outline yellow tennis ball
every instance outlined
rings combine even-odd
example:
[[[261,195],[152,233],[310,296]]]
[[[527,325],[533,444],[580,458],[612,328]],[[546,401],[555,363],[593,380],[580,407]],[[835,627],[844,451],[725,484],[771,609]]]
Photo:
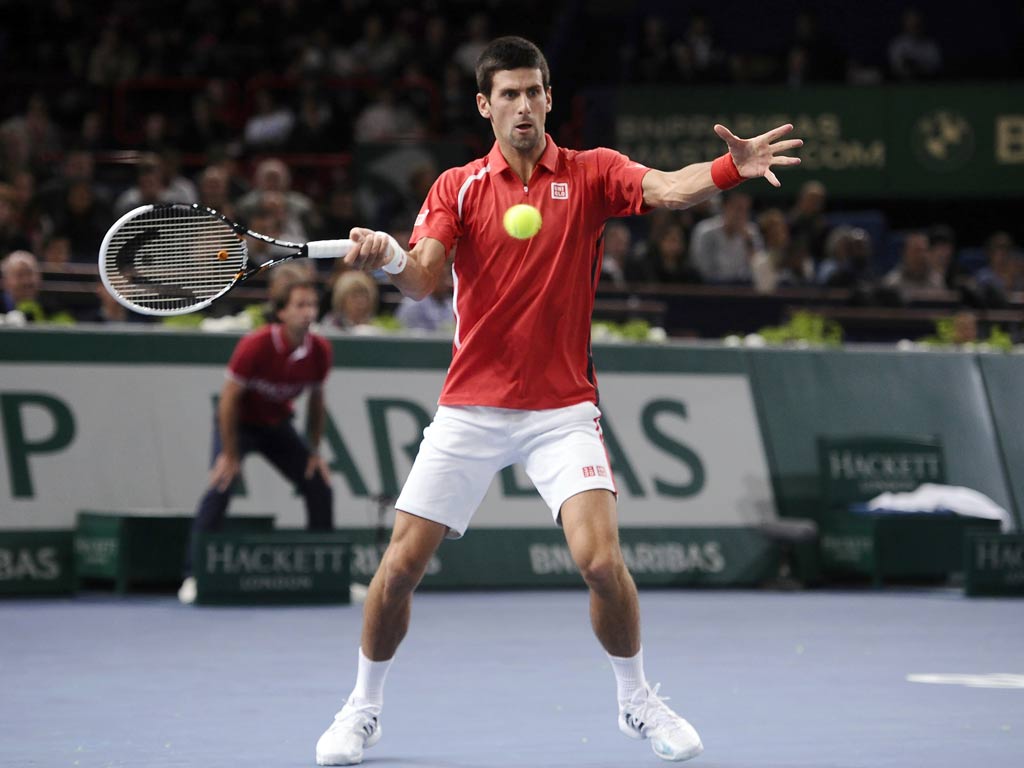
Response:
[[[542,218],[540,212],[533,206],[526,204],[518,204],[509,208],[504,214],[503,221],[504,228],[513,237],[519,239],[529,239],[536,235],[542,226]]]

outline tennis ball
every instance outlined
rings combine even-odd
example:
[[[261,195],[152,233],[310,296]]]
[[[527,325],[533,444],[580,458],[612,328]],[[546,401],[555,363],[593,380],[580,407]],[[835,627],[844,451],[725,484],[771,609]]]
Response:
[[[526,204],[518,204],[509,208],[505,213],[503,219],[504,228],[513,237],[519,239],[529,239],[536,235],[542,226],[542,220],[540,212],[533,206]]]

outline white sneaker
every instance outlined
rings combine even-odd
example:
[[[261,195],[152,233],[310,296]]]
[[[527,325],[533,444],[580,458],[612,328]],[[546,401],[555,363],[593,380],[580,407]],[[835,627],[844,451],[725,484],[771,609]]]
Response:
[[[316,747],[316,761],[318,765],[349,765],[361,763],[363,757],[363,750],[373,746],[380,740],[382,729],[380,722],[381,707],[367,704],[354,705],[351,698],[336,715],[334,721],[318,740]]]
[[[197,587],[195,577],[189,576],[184,579],[177,593],[177,597],[182,604],[190,605],[196,601],[197,593]]]
[[[652,687],[646,685],[625,702],[620,702],[618,725],[623,734],[636,739],[650,739],[653,752],[660,758],[669,761],[683,761],[698,756],[703,750],[701,739],[693,727],[664,703],[668,699],[657,696],[659,685]]]

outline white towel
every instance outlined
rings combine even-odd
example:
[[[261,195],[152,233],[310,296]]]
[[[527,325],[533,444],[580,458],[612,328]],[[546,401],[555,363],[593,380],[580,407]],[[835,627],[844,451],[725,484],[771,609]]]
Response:
[[[961,515],[996,520],[1000,521],[1001,531],[1005,533],[1013,530],[1014,522],[1008,511],[1001,507],[984,494],[970,488],[938,484],[926,483],[919,486],[915,491],[900,493],[883,493],[867,502],[868,509],[875,511],[929,512],[942,511],[951,511]]]

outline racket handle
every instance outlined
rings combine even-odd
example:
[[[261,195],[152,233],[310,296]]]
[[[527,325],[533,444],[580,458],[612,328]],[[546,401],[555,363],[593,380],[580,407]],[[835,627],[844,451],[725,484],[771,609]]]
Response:
[[[354,246],[353,240],[347,239],[341,239],[339,240],[325,240],[313,241],[306,244],[307,254],[309,258],[319,259],[323,258],[332,259],[343,258]]]

